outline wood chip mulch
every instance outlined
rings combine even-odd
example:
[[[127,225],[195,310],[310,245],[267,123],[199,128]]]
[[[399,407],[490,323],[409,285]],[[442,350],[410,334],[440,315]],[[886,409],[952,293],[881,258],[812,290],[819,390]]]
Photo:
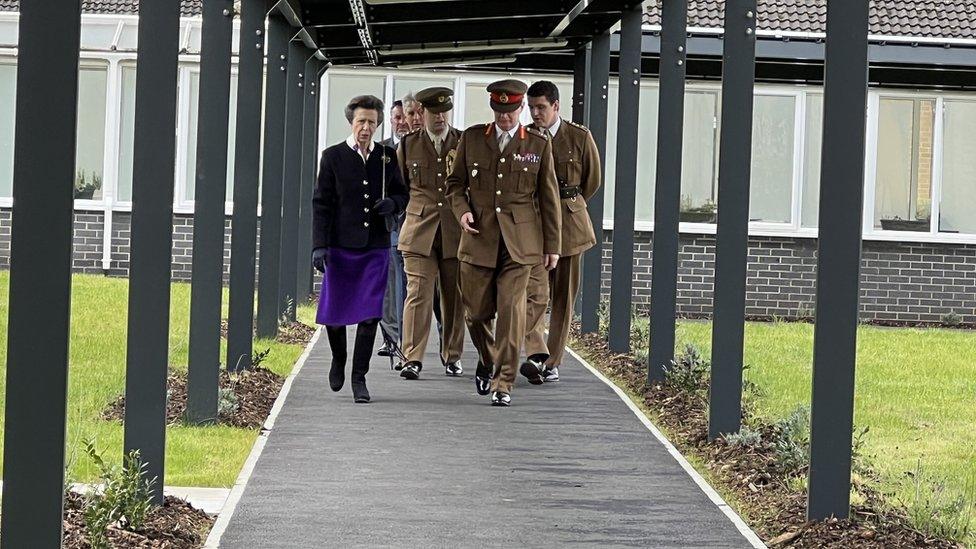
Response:
[[[163,505],[151,511],[143,528],[138,531],[129,531],[114,527],[108,529],[109,544],[114,548],[153,548],[178,549],[202,547],[215,519],[182,500],[167,496]],[[84,496],[74,493],[69,493],[65,501],[65,514],[63,522],[63,539],[62,546],[66,549],[87,549],[91,548],[86,531],[84,519]]]
[[[868,485],[857,485],[857,490],[865,499],[864,504],[853,506],[851,520],[832,520],[811,523],[806,520],[806,492],[790,488],[789,477],[806,476],[806,470],[785,473],[779,470],[773,448],[768,444],[752,447],[730,446],[721,439],[708,441],[707,406],[707,390],[694,394],[664,384],[651,386],[646,383],[647,365],[628,355],[611,353],[605,339],[595,334],[580,334],[579,325],[574,325],[570,345],[617,382],[643,399],[644,408],[656,413],[655,422],[667,429],[672,442],[684,453],[698,456],[708,469],[709,475],[738,505],[740,514],[770,547],[818,548],[829,547],[860,548],[905,548],[912,547],[955,548],[964,546],[948,540],[930,538],[912,528],[905,517],[884,504],[880,495]],[[769,440],[774,426],[749,416],[747,407],[743,420]]]
[[[237,398],[237,408],[231,413],[224,413],[219,416],[218,423],[240,428],[257,429],[263,425],[284,383],[284,377],[261,367],[233,375],[222,369],[219,375],[219,387],[223,389],[232,389]],[[166,409],[167,423],[171,425],[181,422],[186,408],[187,392],[187,380],[185,372],[171,373],[167,379],[169,395]],[[120,421],[124,418],[125,396],[120,396],[103,411],[102,419]]]
[[[274,338],[276,342],[286,344],[295,344],[305,346],[310,342],[316,330],[316,328],[300,322],[293,321],[279,325],[278,335]],[[226,339],[228,334],[228,321],[225,319],[221,321],[220,335],[222,339]]]

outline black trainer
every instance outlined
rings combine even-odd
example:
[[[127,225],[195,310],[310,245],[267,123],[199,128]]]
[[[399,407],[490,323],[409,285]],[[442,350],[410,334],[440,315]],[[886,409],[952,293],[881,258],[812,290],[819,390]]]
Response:
[[[530,384],[536,385],[540,385],[544,383],[542,373],[544,365],[541,361],[534,360],[534,356],[529,358],[521,364],[519,371],[525,377]]]
[[[491,395],[491,405],[496,406],[507,407],[511,405],[511,398],[509,394],[496,391]]]
[[[490,392],[492,369],[492,367],[484,364],[480,361],[479,361],[476,369],[475,380],[476,389],[478,394],[484,396],[488,395]]]
[[[412,361],[406,363],[403,367],[400,373],[400,377],[410,380],[414,380],[419,379],[421,371],[423,367],[421,363],[417,361]]]
[[[460,377],[463,373],[463,368],[459,360],[455,362],[449,362],[444,365],[445,369],[445,375],[453,377]]]

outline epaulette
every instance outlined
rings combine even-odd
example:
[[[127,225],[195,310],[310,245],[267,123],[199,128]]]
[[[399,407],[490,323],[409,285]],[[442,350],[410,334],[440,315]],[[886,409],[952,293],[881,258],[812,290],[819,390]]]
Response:
[[[528,134],[548,140],[548,137],[544,133],[537,129],[532,127],[524,126]]]
[[[481,124],[476,124],[472,125],[465,129],[462,133],[464,132],[475,131],[482,131],[490,125],[489,123],[479,123]]]
[[[581,124],[576,123],[572,121],[565,121],[571,126],[582,130],[589,133],[589,129],[585,126]]]

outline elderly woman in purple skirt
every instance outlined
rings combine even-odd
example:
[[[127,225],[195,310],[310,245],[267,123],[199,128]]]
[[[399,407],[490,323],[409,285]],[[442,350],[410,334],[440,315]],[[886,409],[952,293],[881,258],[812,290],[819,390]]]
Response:
[[[329,378],[332,391],[340,391],[344,385],[347,354],[346,325],[357,325],[352,361],[351,384],[355,403],[366,403],[370,400],[365,381],[376,333],[377,323],[381,317],[388,272],[390,231],[396,215],[403,211],[409,197],[398,167],[395,150],[373,140],[377,127],[383,123],[384,108],[381,99],[367,95],[353,98],[344,110],[351,127],[351,135],[343,142],[327,148],[322,154],[317,184],[313,197],[313,267],[324,273],[316,322],[325,326],[333,356]]]

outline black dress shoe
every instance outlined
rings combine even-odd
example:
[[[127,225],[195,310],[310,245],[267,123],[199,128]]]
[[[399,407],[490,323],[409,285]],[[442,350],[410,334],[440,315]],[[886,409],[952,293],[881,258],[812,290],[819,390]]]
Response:
[[[459,360],[455,362],[450,362],[445,364],[445,375],[453,377],[457,377],[463,375],[463,369]]]
[[[476,371],[475,378],[476,389],[478,394],[484,396],[488,395],[490,391],[492,368],[491,366],[487,366],[479,361]]]
[[[531,384],[536,385],[540,385],[544,383],[544,380],[542,376],[542,364],[530,358],[522,363],[519,370],[522,375],[527,378],[527,381]]]
[[[419,379],[422,368],[423,367],[421,363],[417,361],[412,361],[405,364],[400,372],[400,376],[405,379],[412,380]]]
[[[511,405],[511,398],[509,394],[496,391],[497,392],[492,393],[491,400],[491,405],[496,406],[507,407]]]
[[[384,357],[389,357],[393,356],[393,351],[388,344],[384,343],[377,351],[376,355]]]

